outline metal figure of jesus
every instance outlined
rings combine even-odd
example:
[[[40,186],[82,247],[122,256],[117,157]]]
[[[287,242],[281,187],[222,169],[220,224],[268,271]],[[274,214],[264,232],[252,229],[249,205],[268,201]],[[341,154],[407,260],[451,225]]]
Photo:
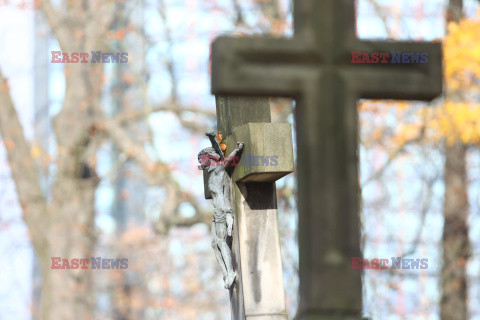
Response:
[[[237,275],[232,266],[232,253],[226,241],[226,237],[232,235],[233,224],[234,220],[230,192],[230,185],[231,179],[228,170],[238,162],[238,156],[242,151],[244,144],[238,141],[235,149],[228,157],[224,157],[218,142],[214,131],[210,131],[206,133],[212,143],[212,147],[204,148],[198,155],[198,160],[200,163],[200,169],[209,171],[208,188],[212,196],[214,207],[213,219],[211,228],[212,240],[211,244],[218,262],[222,270],[224,283],[225,288],[229,289],[235,281]]]

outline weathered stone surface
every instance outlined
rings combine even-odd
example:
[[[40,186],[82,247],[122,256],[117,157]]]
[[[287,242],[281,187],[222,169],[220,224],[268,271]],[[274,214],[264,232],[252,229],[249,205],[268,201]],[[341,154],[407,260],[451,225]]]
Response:
[[[235,186],[236,222],[238,229],[238,248],[241,273],[241,285],[243,292],[243,299],[245,319],[287,319],[285,304],[278,224],[275,188],[275,183],[271,182],[262,183],[242,183]]]
[[[217,123],[219,132],[224,136],[224,138],[233,133],[233,129],[247,123],[271,123],[270,103],[268,98],[259,98],[244,96],[216,96]]]
[[[291,125],[287,123],[249,123],[235,128],[230,136],[226,139],[227,153],[235,148],[235,143],[238,141],[244,142],[245,146],[239,163],[233,173],[232,179],[237,182],[266,181],[275,181],[288,174],[294,171],[294,167],[292,137]]]
[[[358,98],[431,100],[442,92],[442,53],[440,43],[396,42],[378,42],[357,40],[355,33],[355,0],[294,0],[294,24],[295,34],[292,39],[252,38],[219,38],[212,44],[212,94],[221,95],[286,96],[296,98],[296,119],[297,125],[299,234],[300,256],[300,302],[298,318],[302,320],[339,319],[357,319],[361,318],[362,302],[361,273],[350,268],[350,256],[360,256],[360,236],[358,168],[358,116],[356,110],[356,102]],[[351,64],[351,51],[374,52],[388,52],[395,51],[428,53],[429,61],[424,64]],[[243,110],[234,111],[230,109],[230,113],[241,114]]]

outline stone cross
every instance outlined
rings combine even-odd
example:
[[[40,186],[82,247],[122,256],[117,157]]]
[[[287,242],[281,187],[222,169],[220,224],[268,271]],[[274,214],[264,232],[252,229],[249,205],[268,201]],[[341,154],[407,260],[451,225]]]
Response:
[[[230,290],[232,320],[254,319],[259,320],[287,320],[283,283],[283,276],[278,225],[275,181],[294,170],[293,157],[292,131],[289,123],[271,123],[270,103],[268,98],[257,98],[226,96],[216,96],[218,131],[223,135],[223,141],[227,145],[226,154],[234,150],[236,142],[244,142],[243,151],[238,164],[234,169],[231,176],[234,214],[235,219],[231,243],[233,266],[237,274],[237,281]],[[208,183],[208,171],[204,170],[206,198],[210,198]]]
[[[274,38],[237,38],[219,37],[212,45],[212,93],[218,95],[275,96],[292,97],[296,99],[295,113],[297,134],[298,166],[299,249],[300,299],[298,319],[304,320],[337,319],[360,319],[362,308],[362,286],[360,270],[352,270],[350,257],[361,257],[360,240],[358,154],[358,118],[356,103],[359,98],[376,99],[397,99],[430,100],[442,93],[441,43],[411,42],[363,41],[356,38],[355,15],[355,0],[294,0],[294,37],[290,39]],[[400,63],[352,64],[352,51],[367,53],[421,53],[429,58],[427,63]],[[229,113],[236,114],[243,111],[230,109]]]

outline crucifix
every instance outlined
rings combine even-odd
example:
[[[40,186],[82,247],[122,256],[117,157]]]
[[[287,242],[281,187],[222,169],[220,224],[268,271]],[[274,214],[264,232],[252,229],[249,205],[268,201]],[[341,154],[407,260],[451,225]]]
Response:
[[[363,41],[356,38],[355,15],[355,0],[294,0],[294,37],[290,39],[257,37],[253,38],[219,37],[212,43],[212,93],[219,96],[278,96],[293,97],[296,101],[295,114],[297,134],[298,176],[300,305],[298,319],[302,320],[339,319],[361,319],[362,293],[361,275],[358,270],[351,269],[350,258],[361,256],[360,239],[358,156],[358,118],[356,103],[358,99],[385,99],[432,100],[442,92],[441,43],[372,41]],[[352,51],[367,53],[419,53],[429,58],[427,63],[404,63],[352,64]],[[231,105],[219,111],[217,106],[220,126],[226,114],[234,115],[242,112],[240,106]],[[278,319],[265,315],[251,319]],[[246,194],[255,197],[252,193],[262,191],[254,188]],[[244,300],[252,293],[240,292]],[[250,319],[247,312],[237,319]]]
[[[216,96],[218,130],[226,146],[226,155],[231,154],[238,155],[241,147],[241,155],[230,173],[231,179],[221,178],[221,184],[229,183],[232,192],[219,185],[219,173],[224,174],[224,168],[215,166],[230,163],[233,159],[226,159],[220,163],[214,160],[214,165],[205,163],[200,168],[204,170],[205,195],[207,199],[213,199],[214,205],[212,228],[212,245],[224,275],[225,287],[229,288],[232,319],[237,320],[253,319],[258,320],[287,320],[283,283],[283,276],[278,225],[275,181],[294,170],[292,134],[290,123],[271,123],[270,103],[268,98],[230,96]],[[226,216],[231,212],[234,217],[233,229],[230,238],[218,233],[215,229],[228,227],[228,224],[217,223],[215,218],[222,211],[222,207],[227,207]],[[214,139],[214,132],[207,133],[212,143],[212,147],[204,149],[199,153],[199,163],[203,155],[210,152],[210,160],[221,154],[220,147]],[[230,240],[231,253],[225,247],[224,240]],[[223,251],[220,255],[218,248],[223,246]],[[230,281],[233,277],[237,278],[234,283]],[[232,199],[225,199],[230,193]]]

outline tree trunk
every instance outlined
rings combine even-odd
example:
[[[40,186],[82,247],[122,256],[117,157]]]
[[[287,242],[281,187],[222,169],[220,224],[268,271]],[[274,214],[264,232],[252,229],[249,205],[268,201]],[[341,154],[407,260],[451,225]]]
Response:
[[[94,255],[95,235],[94,227],[95,209],[95,192],[99,182],[94,166],[87,161],[89,157],[95,157],[95,151],[88,152],[94,140],[95,133],[93,128],[98,112],[101,88],[102,66],[98,64],[73,64],[65,66],[66,82],[66,90],[63,108],[54,120],[54,129],[58,147],[56,181],[51,191],[52,199],[47,205],[46,212],[41,215],[43,225],[41,229],[27,219],[26,221],[34,241],[41,236],[45,239],[44,243],[35,248],[41,264],[42,286],[40,309],[41,320],[61,319],[65,320],[84,319],[93,319],[95,308],[95,297],[93,293],[91,262],[87,263],[87,269],[52,269],[52,257],[59,257],[63,259],[89,259]],[[24,217],[28,217],[30,213],[24,209]],[[24,187],[16,188],[21,194]]]
[[[95,193],[99,180],[92,165],[87,162],[87,151],[93,139],[92,125],[96,119],[101,89],[102,66],[98,64],[73,64],[65,66],[66,82],[66,90],[63,108],[54,120],[54,129],[57,140],[58,148],[56,181],[52,191],[53,198],[48,210],[47,223],[47,249],[37,253],[41,264],[43,280],[40,311],[42,320],[61,319],[93,319],[95,299],[93,295],[91,263],[87,264],[88,269],[52,269],[51,257],[60,257],[64,259],[89,259],[94,255],[95,234],[94,230],[95,208]]]
[[[444,179],[445,186],[444,203],[444,224],[442,242],[443,248],[442,293],[440,308],[442,320],[464,320],[468,319],[466,263],[469,257],[470,248],[469,233],[467,222],[469,209],[467,187],[467,167],[466,162],[467,146],[459,142],[452,146],[445,145],[445,156]],[[458,22],[462,17],[463,5],[462,0],[449,0],[448,10],[446,16],[447,23],[452,22]],[[459,97],[459,93],[451,92],[447,87],[446,97],[450,98]]]
[[[49,229],[48,250],[39,255],[43,277],[40,310],[41,320],[62,319],[93,319],[95,308],[95,298],[93,294],[91,262],[87,264],[88,269],[52,269],[51,257],[60,257],[64,259],[89,259],[93,256],[95,240],[94,227],[94,195],[97,184],[95,178],[81,179],[70,179],[60,176],[57,185],[68,197],[59,198],[54,210],[51,214],[51,221]]]
[[[441,317],[442,320],[466,320],[468,315],[467,296],[467,286],[466,263],[469,256],[470,246],[467,221],[468,215],[467,181],[466,162],[466,157],[467,147],[461,144],[457,144],[451,147],[447,146],[445,152],[446,159],[445,164],[445,196],[444,209],[443,250]]]

